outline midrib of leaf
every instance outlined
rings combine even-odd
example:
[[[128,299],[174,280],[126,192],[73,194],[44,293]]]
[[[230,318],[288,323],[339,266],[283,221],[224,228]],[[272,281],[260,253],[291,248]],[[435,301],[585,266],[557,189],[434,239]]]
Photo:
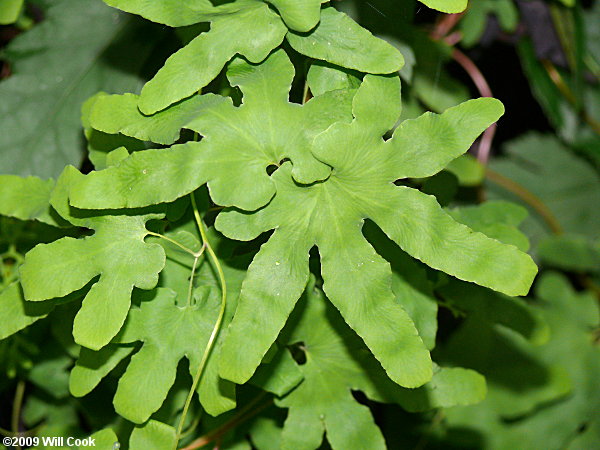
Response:
[[[46,116],[47,120],[43,121],[38,130],[34,135],[32,139],[25,144],[23,152],[28,153],[38,144],[40,140],[55,121],[57,116],[57,112],[61,109],[64,103],[79,83],[87,76],[103,54],[110,46],[123,32],[126,27],[133,19],[125,19],[112,35],[108,39],[106,43],[96,52],[94,57],[90,61],[88,65],[83,68],[75,79],[69,83],[68,87],[62,93],[51,112]],[[57,148],[60,148],[57,142]]]

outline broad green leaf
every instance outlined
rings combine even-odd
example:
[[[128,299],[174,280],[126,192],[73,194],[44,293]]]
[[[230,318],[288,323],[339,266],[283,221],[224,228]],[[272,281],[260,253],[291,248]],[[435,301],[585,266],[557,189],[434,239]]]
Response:
[[[302,106],[288,101],[289,90],[294,74],[293,66],[283,51],[277,51],[259,66],[237,59],[229,65],[228,76],[232,84],[240,87],[245,96],[241,106],[235,108],[229,98],[209,95],[202,113],[184,123],[178,119],[169,122],[170,133],[177,134],[182,127],[191,129],[205,136],[201,142],[191,142],[166,149],[149,150],[135,153],[117,165],[106,170],[89,174],[74,185],[70,193],[70,201],[74,206],[86,208],[111,208],[134,207],[173,200],[190,192],[207,182],[213,201],[221,205],[234,205],[250,210],[260,207],[269,201],[275,192],[275,186],[267,171],[268,166],[275,168],[285,159],[290,159],[294,165],[293,176],[298,182],[307,183],[326,178],[330,172],[330,167],[318,161],[310,154],[309,147],[314,136],[337,121],[349,120],[353,91],[331,91],[312,99]],[[136,112],[130,119],[111,129],[138,137],[156,124],[153,119],[163,112],[146,119]],[[176,112],[170,116],[170,108],[164,111],[165,117],[176,118],[188,102],[202,103],[205,96],[191,98],[174,107]],[[136,128],[139,120],[147,120],[148,127]],[[109,121],[108,110],[104,110],[103,120]]]
[[[150,2],[143,0],[103,0],[109,5],[131,13],[137,14],[152,21],[165,24],[174,27],[179,27],[212,20],[220,15],[233,14],[243,9],[248,4],[261,2],[256,0],[242,1],[226,4],[220,7],[215,7],[210,0],[187,0],[182,2],[174,3],[170,0],[157,0]],[[319,22],[321,0],[270,0],[269,3],[276,7],[279,13],[288,27],[301,32],[311,30]]]
[[[188,359],[191,377],[195,374],[217,318],[219,307],[218,297],[209,303],[205,299],[193,305],[177,306],[175,302],[176,292],[159,287],[154,296],[143,300],[140,309],[132,308],[121,334],[117,337],[116,342],[125,343],[143,341],[144,345],[132,358],[124,374],[120,379],[114,402],[116,411],[122,416],[135,423],[143,423],[161,406],[174,382],[178,363],[184,356]],[[206,372],[198,387],[199,399],[208,413],[216,415],[235,407],[234,386],[230,383],[223,380],[212,380]],[[155,370],[147,370],[152,365]]]
[[[362,390],[369,398],[379,401],[400,403],[404,408],[421,411],[443,406],[451,406],[464,402],[468,404],[482,399],[485,394],[485,381],[479,374],[463,369],[440,369],[436,367],[434,379],[423,387],[415,390],[401,388],[390,381],[361,341],[344,322],[337,312],[311,284],[294,312],[282,334],[282,339],[289,344],[298,344],[307,362],[297,366],[304,375],[304,382],[275,404],[289,409],[282,436],[281,449],[310,449],[319,448],[324,430],[332,449],[386,449],[383,437],[367,407],[358,403],[350,391]]]
[[[139,89],[140,80],[138,73],[148,54],[158,40],[164,36],[164,32],[152,25],[135,18],[128,18],[97,0],[55,0],[44,11],[44,21],[14,39],[6,49],[5,57],[11,62],[12,75],[0,83],[0,166],[0,172],[22,175],[35,175],[46,178],[57,177],[67,163],[79,166],[83,159],[79,111],[82,103],[100,89],[110,92],[134,91]]]
[[[582,272],[589,272],[596,273],[600,271],[600,241],[594,242],[581,236],[573,235],[559,235],[557,236],[551,236],[541,241],[538,252],[542,262],[553,267],[569,271]]]
[[[276,7],[286,25],[291,29],[300,32],[308,32],[319,22],[321,10],[321,0],[268,0],[272,5]]]
[[[438,307],[432,284],[428,277],[425,266],[412,258],[404,252],[379,229],[371,222],[367,222],[363,229],[364,235],[374,247],[376,251],[390,263],[392,271],[392,290],[397,300],[407,312],[415,324],[420,336],[428,349],[432,350],[435,344],[437,329],[437,321]]]
[[[53,310],[56,305],[55,301],[39,302],[28,302],[24,300],[20,284],[16,280],[0,291],[0,309],[3,313],[0,317],[0,340],[4,339],[25,328],[37,321],[44,318]]]
[[[38,301],[64,296],[83,287],[98,276],[84,300],[81,309],[75,318],[73,334],[77,343],[92,349],[99,349],[108,343],[118,332],[127,316],[133,288],[152,289],[158,281],[158,274],[166,264],[163,248],[156,244],[146,244],[143,239],[148,233],[144,225],[148,220],[159,218],[159,214],[133,215],[97,215],[80,213],[70,210],[67,199],[67,193],[72,180],[82,176],[75,168],[68,166],[59,179],[50,203],[60,215],[74,225],[92,229],[96,232],[91,236],[80,239],[67,237],[49,244],[40,244],[28,253],[20,270],[24,294],[27,300]]]
[[[217,218],[216,227],[228,237],[241,240],[250,240],[267,231],[276,230],[254,259],[242,288],[239,306],[221,355],[221,375],[240,383],[248,379],[279,332],[306,284],[308,275],[308,252],[315,245],[319,248],[325,292],[349,324],[363,339],[393,380],[404,386],[416,387],[427,381],[431,375],[429,357],[409,317],[395,299],[390,287],[391,268],[365,240],[361,232],[364,219],[370,218],[407,253],[434,268],[458,277],[513,295],[526,294],[537,270],[531,258],[514,247],[502,244],[457,223],[440,208],[435,199],[410,188],[393,184],[399,178],[432,175],[454,158],[465,152],[478,135],[501,115],[503,109],[496,99],[478,99],[449,110],[440,116],[427,114],[413,121],[404,121],[389,141],[381,138],[397,121],[400,105],[381,108],[380,98],[399,98],[399,78],[367,76],[354,100],[355,121],[351,124],[337,123],[314,139],[313,154],[334,169],[328,180],[305,187],[293,182],[290,163],[283,164],[272,177],[276,184],[276,195],[266,207],[252,213],[230,210],[223,211]]]
[[[468,4],[468,0],[419,0],[428,7],[442,12],[451,14],[463,12],[466,8]]]
[[[237,11],[227,14],[215,13],[211,21],[211,31],[201,34],[169,58],[153,79],[148,82],[142,90],[138,106],[144,114],[153,114],[180,100],[190,96],[201,89],[214,79],[228,61],[238,54],[243,56],[253,63],[260,63],[276,47],[281,43],[287,30],[277,15],[269,9],[265,3],[250,1],[239,1],[232,5],[239,5]]]
[[[290,31],[287,35],[288,42],[298,52],[309,57],[326,61],[347,68],[369,73],[382,74],[392,73],[400,70],[404,63],[401,53],[388,43],[374,36],[355,22],[345,14],[332,8],[326,8],[321,11],[321,20],[318,26],[308,34]]]
[[[297,366],[289,352],[284,348],[280,348],[271,361],[261,364],[249,382],[269,392],[272,392],[280,397],[285,395],[299,384],[303,379],[303,374]]]
[[[72,364],[72,358],[64,352],[62,348],[54,342],[48,340],[41,345],[41,357],[36,358],[35,363],[28,372],[27,377],[30,382],[48,394],[53,398],[65,401],[68,397],[69,393],[68,386],[68,370]]]
[[[486,403],[493,404],[494,413],[507,419],[520,417],[530,413],[543,404],[563,397],[571,391],[572,385],[567,372],[562,367],[543,361],[539,356],[539,349],[534,347],[511,330],[497,326],[492,326],[475,313],[466,320],[460,330],[454,333],[448,344],[442,352],[441,358],[446,361],[476,370],[485,376],[489,387]]]
[[[65,223],[52,210],[50,203],[50,197],[55,184],[54,179],[45,180],[35,177],[22,177],[11,175],[0,175],[0,214],[6,216],[13,217],[23,220],[38,220],[47,224],[58,226]]]
[[[71,372],[70,385],[71,392],[77,396],[86,395],[97,386],[100,381],[134,350],[132,346],[126,347],[117,344],[143,341],[143,346],[131,359],[121,379],[113,402],[118,413],[135,423],[141,423],[161,407],[175,380],[175,376],[180,360],[185,357],[188,361],[191,377],[195,375],[207,342],[215,324],[221,299],[220,287],[214,270],[209,263],[201,261],[195,275],[193,303],[188,305],[186,300],[190,276],[194,258],[166,240],[160,240],[167,254],[167,268],[161,274],[160,282],[162,287],[152,292],[137,296],[136,303],[141,300],[141,307],[132,309],[121,332],[110,345],[96,352],[83,349],[75,367]],[[213,357],[226,330],[222,329],[217,336],[216,346],[210,357],[197,390],[201,403],[208,414],[217,415],[235,407],[235,393],[233,384],[219,378]],[[242,278],[248,263],[245,256],[222,261],[229,294],[223,324],[227,324],[231,319]],[[184,229],[171,233],[166,233],[168,237],[196,250],[197,239]],[[285,390],[285,379],[271,385]],[[209,230],[210,239],[213,245],[217,244],[214,233]],[[146,364],[153,364],[156,370],[148,371]],[[278,364],[275,368],[280,372],[286,367]]]
[[[151,420],[140,426],[135,427],[131,435],[129,443],[129,448],[132,450],[162,450],[174,448],[177,443],[176,431],[172,426],[153,420]]]
[[[17,21],[23,7],[24,0],[3,0],[0,4],[0,25],[4,25],[11,24]]]
[[[536,285],[536,292],[541,311],[551,330],[549,343],[529,350],[516,339],[506,340],[512,347],[513,356],[490,345],[487,333],[475,332],[475,343],[467,343],[467,339],[462,339],[463,346],[457,341],[456,353],[461,353],[464,359],[470,354],[481,360],[489,354],[490,368],[488,381],[489,397],[479,405],[447,410],[446,419],[449,428],[458,431],[449,435],[448,444],[474,445],[473,436],[477,436],[477,443],[485,442],[485,447],[494,450],[513,448],[532,450],[541,448],[556,449],[567,448],[579,431],[586,426],[593,428],[600,402],[598,379],[600,375],[600,352],[594,340],[594,332],[600,323],[597,299],[591,292],[576,293],[565,277],[555,273],[545,273]],[[552,385],[556,380],[547,370],[554,365],[559,365],[567,371],[572,384],[572,390],[568,396],[559,397],[556,389],[552,401],[531,394],[539,393],[544,386]],[[527,369],[515,370],[523,358],[514,359],[515,350],[526,351],[527,359],[534,364]],[[528,413],[509,421],[522,408],[523,404],[529,405]],[[500,402],[500,398],[506,398],[506,405]],[[466,436],[459,430],[470,430]],[[505,377],[512,371],[511,378]]]

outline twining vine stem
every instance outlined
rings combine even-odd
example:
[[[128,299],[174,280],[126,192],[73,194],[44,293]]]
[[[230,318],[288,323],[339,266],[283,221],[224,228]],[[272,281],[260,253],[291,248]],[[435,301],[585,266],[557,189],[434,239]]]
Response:
[[[203,245],[210,257],[218,274],[222,295],[220,310],[200,363],[193,380],[192,386],[188,394],[176,432],[176,436],[173,449],[176,450],[180,439],[188,410],[199,382],[201,378],[209,356],[214,344],[222,323],[225,311],[227,295],[226,283],[224,273],[221,265],[208,239],[205,227],[198,210],[195,198],[193,192],[190,195],[194,217],[200,233]]]

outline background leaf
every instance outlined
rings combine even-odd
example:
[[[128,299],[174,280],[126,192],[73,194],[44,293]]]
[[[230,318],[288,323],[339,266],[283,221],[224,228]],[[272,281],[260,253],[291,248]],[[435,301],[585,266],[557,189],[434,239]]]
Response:
[[[139,89],[141,80],[138,73],[147,56],[163,32],[136,19],[129,19],[96,0],[59,0],[47,8],[45,21],[15,39],[5,51],[14,74],[0,83],[0,96],[3,100],[0,106],[0,169],[2,173],[48,177],[57,177],[67,163],[79,165],[83,159],[79,112],[82,102],[101,88],[110,92],[133,91]]]

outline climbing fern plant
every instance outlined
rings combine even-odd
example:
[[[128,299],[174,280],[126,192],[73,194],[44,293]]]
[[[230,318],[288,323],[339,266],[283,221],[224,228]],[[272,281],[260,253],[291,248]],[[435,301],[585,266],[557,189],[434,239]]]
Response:
[[[96,94],[83,107],[83,121],[93,170],[88,175],[69,165],[56,181],[2,176],[2,215],[44,223],[62,237],[32,247],[2,292],[3,326],[0,337],[6,339],[44,317],[70,327],[79,358],[68,376],[71,396],[88,396],[107,377],[119,378],[113,401],[116,412],[135,426],[105,428],[95,436],[108,447],[128,440],[130,449],[198,447],[211,439],[198,436],[203,429],[215,440],[237,425],[256,444],[265,440],[287,449],[319,448],[325,432],[332,449],[378,449],[387,445],[368,408],[351,393],[359,390],[371,401],[398,404],[410,412],[476,403],[485,396],[485,380],[476,371],[432,363],[437,309],[433,288],[455,278],[513,296],[526,295],[538,268],[518,247],[472,229],[444,210],[433,197],[420,192],[413,180],[433,176],[467,151],[478,136],[503,115],[503,104],[492,98],[473,99],[444,112],[401,121],[401,88],[398,73],[404,61],[400,52],[321,0],[237,0],[232,2],[145,0],[104,0],[109,5],[165,25],[201,32],[171,56],[138,95]],[[428,1],[423,3],[448,13],[463,10],[464,1]],[[283,413],[283,427],[268,426]]]

